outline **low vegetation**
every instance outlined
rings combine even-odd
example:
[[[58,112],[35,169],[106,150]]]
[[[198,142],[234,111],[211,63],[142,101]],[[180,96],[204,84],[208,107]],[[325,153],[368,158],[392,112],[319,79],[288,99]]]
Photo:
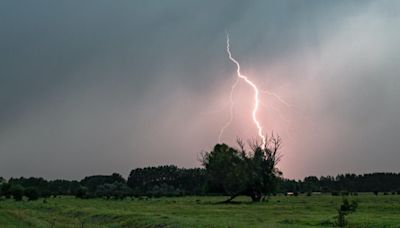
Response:
[[[61,196],[33,201],[16,201],[12,199],[4,199],[0,201],[0,227],[279,227],[334,227],[338,225],[338,210],[343,204],[342,197],[336,197],[329,194],[314,194],[310,197],[303,193],[297,196],[286,196],[282,194],[271,197],[268,202],[252,203],[248,197],[239,197],[235,200],[236,204],[217,204],[227,197],[213,196],[164,197],[156,198],[140,197],[126,198],[122,200],[109,200],[100,198],[88,199],[80,199],[70,196]],[[397,227],[400,223],[400,195],[380,195],[376,196],[371,193],[364,193],[357,196],[348,196],[349,204],[355,199],[358,203],[357,211],[346,214],[346,223],[348,227]]]

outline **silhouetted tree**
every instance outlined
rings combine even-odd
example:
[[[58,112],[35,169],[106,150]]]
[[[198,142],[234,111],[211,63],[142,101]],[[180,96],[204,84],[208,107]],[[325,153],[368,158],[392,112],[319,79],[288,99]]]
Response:
[[[232,148],[225,144],[217,144],[212,151],[204,154],[202,161],[207,173],[207,184],[216,189],[223,189],[225,193],[232,196],[224,202],[228,202],[240,195],[246,195],[251,197],[254,202],[262,201],[265,196],[273,193],[276,189],[281,172],[275,167],[280,160],[279,151],[281,144],[281,138],[273,136],[267,141],[267,145],[261,145],[256,142],[250,144],[251,153],[245,151],[243,142],[238,140],[239,149]]]
[[[131,195],[140,196],[173,196],[215,194],[228,194],[232,196],[239,194],[252,195],[255,201],[275,191],[284,193],[291,192],[295,194],[316,191],[329,192],[333,195],[355,194],[359,192],[396,192],[400,193],[400,173],[372,173],[360,175],[352,174],[342,174],[335,176],[322,176],[318,178],[314,176],[310,176],[298,181],[281,178],[278,170],[272,169],[279,160],[279,156],[273,154],[274,148],[274,143],[269,141],[268,151],[258,144],[250,144],[250,151],[246,152],[243,148],[244,144],[240,141],[238,149],[232,148],[224,144],[216,145],[213,152],[208,153],[213,160],[212,164],[208,164],[208,170],[204,168],[179,168],[173,165],[139,168],[132,170],[127,181],[119,174],[115,173],[111,175],[98,175],[86,177],[81,181],[57,180],[46,180],[42,178],[34,177],[27,178],[23,177],[17,178],[11,178],[7,181],[0,177],[0,197],[10,198],[12,195],[10,189],[12,185],[19,185],[25,188],[35,188],[38,192],[40,197],[63,195],[79,195],[83,198],[106,195],[98,193],[105,189],[99,190],[100,186],[112,185],[116,182],[123,183],[119,186],[128,186],[131,190]],[[275,162],[271,162],[268,158],[276,158]],[[111,197],[117,198],[110,191]],[[253,190],[248,186],[255,186]]]
[[[11,195],[12,195],[14,200],[19,201],[21,201],[24,195],[24,188],[20,185],[11,185],[10,190]]]
[[[39,193],[37,189],[33,187],[29,187],[24,190],[24,194],[28,199],[30,201],[37,200],[39,197]]]
[[[3,183],[1,187],[1,195],[7,198],[10,198],[11,196],[10,187],[11,189],[11,184],[9,183]]]
[[[303,186],[304,192],[313,192],[320,191],[319,181],[317,177],[313,176],[308,176],[310,177],[305,177],[303,182]]]
[[[48,181],[42,178],[33,177],[27,178],[22,177],[18,178],[10,178],[9,183],[13,185],[19,185],[23,187],[24,188],[36,188],[38,192],[41,196],[45,197],[50,194],[49,191],[48,185]]]
[[[355,212],[358,206],[358,202],[353,200],[350,204],[347,198],[343,198],[343,202],[338,209],[337,224],[339,227],[343,227],[345,226],[347,222],[346,221],[345,216],[351,213]]]
[[[104,197],[108,199],[112,197],[116,199],[123,199],[131,194],[131,189],[124,183],[118,182],[116,182],[112,184],[108,184],[108,183],[98,186],[96,192],[96,196],[100,197]]]
[[[81,185],[86,187],[87,189],[87,194],[94,195],[98,186],[106,184],[112,184],[116,182],[126,183],[125,179],[119,174],[118,173],[114,173],[111,175],[97,175],[85,177],[80,183]]]
[[[76,199],[77,198],[85,199],[89,197],[88,192],[88,188],[83,186],[81,186],[77,191],[75,197],[76,195]]]
[[[148,196],[161,196],[184,195],[204,194],[205,173],[205,169],[195,168],[189,169],[181,168],[171,165],[165,166],[139,168],[132,170],[127,181],[128,186],[133,189],[133,194],[137,196],[145,195]]]

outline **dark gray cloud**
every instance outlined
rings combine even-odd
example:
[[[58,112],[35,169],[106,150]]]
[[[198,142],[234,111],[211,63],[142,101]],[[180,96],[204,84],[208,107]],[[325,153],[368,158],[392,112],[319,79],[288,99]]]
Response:
[[[285,141],[284,157],[280,166],[287,177],[301,177],[305,175],[335,174],[339,172],[397,171],[398,152],[400,79],[399,72],[400,4],[395,1],[202,1],[124,1],[120,2],[102,1],[91,2],[71,1],[60,2],[46,1],[2,1],[0,9],[0,176],[43,176],[53,178],[78,178],[91,174],[118,171],[125,175],[133,168],[146,165],[169,164],[190,167],[199,165],[197,158],[200,151],[210,149],[217,141],[219,130],[228,118],[229,112],[226,108],[230,87],[234,80],[234,70],[225,53],[225,31],[230,31],[233,53],[241,62],[243,71],[260,85],[278,93],[292,104],[293,108],[287,108],[267,96],[262,98],[267,107],[259,112],[266,132],[275,131],[282,135]],[[251,91],[241,84],[235,94],[235,121],[223,137],[231,143],[236,135],[245,138],[256,137],[255,130],[249,118]]]

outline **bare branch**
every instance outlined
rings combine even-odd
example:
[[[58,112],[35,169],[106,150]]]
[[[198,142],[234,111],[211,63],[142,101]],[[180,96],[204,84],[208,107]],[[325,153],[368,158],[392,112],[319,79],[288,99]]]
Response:
[[[236,141],[241,151],[241,152],[245,152],[245,144],[242,139],[238,138],[237,137]]]

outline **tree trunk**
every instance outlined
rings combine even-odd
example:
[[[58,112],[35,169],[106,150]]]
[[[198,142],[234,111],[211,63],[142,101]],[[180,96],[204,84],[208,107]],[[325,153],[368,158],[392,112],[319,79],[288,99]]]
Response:
[[[250,196],[253,202],[260,202],[264,199],[264,195],[261,192],[254,190],[252,192],[251,190]]]
[[[219,203],[230,203],[233,199],[242,194],[242,192],[239,192],[233,195],[228,199],[224,201],[223,201]]]
[[[226,200],[219,202],[220,203],[229,203],[235,198],[243,194],[244,195],[250,196],[253,202],[261,202],[265,200],[266,194],[265,196],[262,192],[254,190],[250,190],[252,191],[239,192],[231,196]]]

